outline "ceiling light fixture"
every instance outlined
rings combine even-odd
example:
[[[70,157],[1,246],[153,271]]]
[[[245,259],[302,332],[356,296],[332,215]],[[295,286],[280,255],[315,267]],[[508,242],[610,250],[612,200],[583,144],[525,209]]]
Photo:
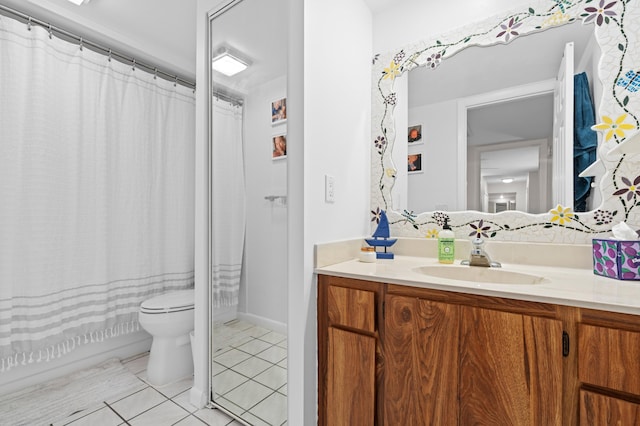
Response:
[[[220,53],[212,59],[212,69],[225,75],[230,77],[238,73],[247,69],[249,64],[245,61],[230,53],[227,49],[224,49],[218,52]]]
[[[84,4],[89,3],[90,0],[67,0],[76,5],[80,5]]]
[[[500,180],[502,181],[502,182],[506,184],[511,183],[513,182],[513,178],[504,178]]]

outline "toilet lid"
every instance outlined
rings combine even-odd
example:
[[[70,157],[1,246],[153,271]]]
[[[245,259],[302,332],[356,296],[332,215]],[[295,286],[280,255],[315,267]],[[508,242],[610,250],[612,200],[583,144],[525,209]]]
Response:
[[[153,297],[145,301],[141,304],[140,311],[146,313],[165,313],[176,312],[194,309],[194,292],[193,288],[188,290],[184,290],[172,292]]]

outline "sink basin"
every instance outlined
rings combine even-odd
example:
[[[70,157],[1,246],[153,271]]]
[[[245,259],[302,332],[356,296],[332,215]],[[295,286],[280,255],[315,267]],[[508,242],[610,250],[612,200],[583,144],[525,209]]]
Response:
[[[540,284],[546,281],[544,277],[531,274],[515,272],[499,268],[495,268],[471,266],[444,266],[436,265],[434,266],[426,266],[415,268],[413,271],[429,276],[448,279],[475,282],[497,284],[520,284],[527,285]]]

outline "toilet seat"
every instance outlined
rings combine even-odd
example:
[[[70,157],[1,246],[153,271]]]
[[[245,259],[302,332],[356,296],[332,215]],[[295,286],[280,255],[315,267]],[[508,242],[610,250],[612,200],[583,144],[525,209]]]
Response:
[[[189,290],[185,290],[177,291],[160,295],[144,301],[140,307],[140,312],[147,314],[163,314],[194,310],[194,289]]]

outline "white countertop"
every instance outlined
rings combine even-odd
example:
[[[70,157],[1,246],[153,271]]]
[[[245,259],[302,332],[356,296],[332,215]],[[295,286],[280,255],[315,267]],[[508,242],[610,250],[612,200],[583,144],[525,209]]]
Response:
[[[595,275],[591,269],[554,267],[533,265],[502,264],[502,270],[544,276],[545,282],[537,284],[492,284],[433,277],[417,272],[414,268],[430,265],[440,265],[436,258],[404,256],[396,255],[394,260],[378,260],[374,263],[365,263],[355,259],[315,268],[315,272],[319,274],[441,290],[556,304],[640,315],[640,281],[622,281]],[[450,267],[461,267],[458,260]]]

